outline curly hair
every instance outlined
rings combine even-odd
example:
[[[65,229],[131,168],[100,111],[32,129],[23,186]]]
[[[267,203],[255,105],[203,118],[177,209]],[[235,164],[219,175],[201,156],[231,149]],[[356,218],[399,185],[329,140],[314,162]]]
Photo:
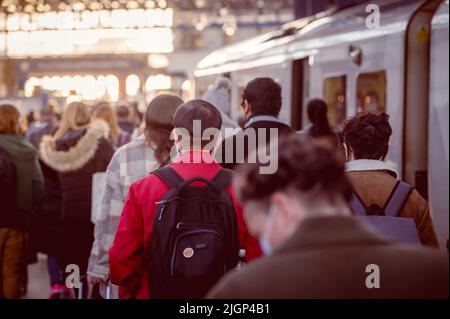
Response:
[[[343,130],[343,141],[350,147],[355,159],[371,159],[375,160],[384,159],[388,152],[389,140],[392,134],[392,129],[389,123],[389,115],[382,113],[378,114],[366,112],[362,112],[351,118],[345,122]]]
[[[241,169],[241,183],[238,183],[238,191],[240,199],[244,202],[251,200],[262,200],[267,199],[274,193],[278,191],[283,191],[292,188],[304,194],[316,195],[333,201],[337,198],[342,198],[347,202],[351,199],[352,188],[350,183],[346,176],[343,162],[338,158],[336,153],[329,149],[321,146],[314,142],[312,138],[290,135],[281,139],[277,146],[278,152],[275,149],[276,145],[272,145],[271,156],[278,156],[278,169],[276,173],[272,174],[260,174],[259,171],[260,164],[245,164]]]

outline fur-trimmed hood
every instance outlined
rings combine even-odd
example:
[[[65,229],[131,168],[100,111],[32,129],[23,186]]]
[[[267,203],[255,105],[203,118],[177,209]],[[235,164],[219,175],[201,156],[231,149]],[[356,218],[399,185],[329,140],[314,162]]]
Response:
[[[82,168],[86,164],[94,157],[98,149],[99,143],[102,138],[108,138],[109,132],[109,128],[106,122],[100,120],[96,120],[85,130],[79,130],[79,136],[71,137],[75,139],[75,143],[66,150],[61,150],[58,146],[64,141],[66,134],[57,140],[51,136],[44,136],[40,145],[40,157],[45,164],[59,172],[64,172],[75,171]]]

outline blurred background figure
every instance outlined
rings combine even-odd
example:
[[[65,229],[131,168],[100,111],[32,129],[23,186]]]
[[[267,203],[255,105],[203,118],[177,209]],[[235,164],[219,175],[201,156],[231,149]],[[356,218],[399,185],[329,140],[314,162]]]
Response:
[[[101,101],[103,102],[98,103],[93,113],[93,119],[99,119],[104,121],[108,124],[109,128],[109,134],[108,139],[115,147],[119,147],[127,143],[131,140],[131,135],[127,132],[122,130],[119,125],[117,118],[116,113],[110,104],[107,102]]]
[[[215,82],[208,90],[202,98],[204,100],[210,103],[214,106],[220,111],[222,118],[222,124],[221,128],[222,138],[226,138],[232,135],[234,135],[233,131],[229,132],[225,129],[236,129],[240,128],[237,122],[235,121],[229,116],[231,108],[230,99],[231,82],[228,78],[224,77],[219,77]]]
[[[42,174],[36,151],[23,135],[19,122],[20,113],[14,105],[4,104],[0,106],[0,173],[3,177],[0,182],[2,195],[0,221],[0,294],[8,298],[20,298],[21,290],[25,285],[27,258],[30,254],[27,243],[27,234],[30,227],[31,217],[34,207],[42,195],[44,186]]]
[[[120,148],[115,153],[106,172],[106,189],[101,204],[101,215],[95,226],[94,241],[89,261],[88,276],[90,283],[95,284],[101,283],[101,295],[105,296],[105,285],[109,278],[109,259],[108,252],[115,234],[129,188],[133,182],[145,176],[150,172],[169,163],[170,159],[170,151],[173,145],[170,135],[173,128],[173,115],[175,111],[183,102],[179,97],[172,95],[160,95],[151,101],[145,114],[145,121],[146,125],[144,134]],[[111,298],[119,298],[115,287],[111,289]]]
[[[91,115],[86,105],[80,102],[72,102],[67,107],[63,115],[60,127],[52,137],[46,135],[42,140],[40,152],[42,161],[48,166],[57,172],[61,185],[61,201],[62,221],[64,228],[64,233],[61,238],[54,238],[60,246],[62,255],[58,256],[63,271],[68,264],[74,264],[78,266],[81,274],[86,273],[89,255],[93,240],[93,226],[91,217],[92,175],[97,172],[104,172],[114,152],[114,147],[109,141],[109,129],[107,124],[101,121],[95,121],[91,123]]]
[[[262,144],[269,144],[270,140],[274,138],[278,139],[285,135],[294,134],[292,128],[278,118],[282,107],[282,88],[274,79],[267,77],[253,79],[247,84],[243,90],[241,98],[241,111],[243,112],[245,119],[244,129],[222,141],[215,154],[216,159],[224,168],[231,169],[236,169],[240,164],[248,161],[248,157],[254,150],[258,151]],[[253,143],[248,136],[255,136],[255,140]],[[241,143],[245,147],[240,147]]]
[[[299,133],[312,137],[312,138],[319,139],[326,144],[333,148],[337,148],[339,144],[338,134],[336,133],[334,129],[330,126],[327,114],[328,112],[328,107],[325,101],[321,99],[311,99],[307,104],[307,112],[308,118],[311,124]]]
[[[39,114],[38,119],[34,122],[27,128],[26,135],[27,138],[32,144],[36,149],[39,149],[39,145],[44,135],[50,135],[54,134],[57,129],[57,121],[55,109],[55,104],[50,103],[42,108]]]
[[[131,111],[129,106],[125,104],[120,104],[116,106],[116,111],[118,122],[118,124],[121,130],[126,132],[132,135],[136,127],[135,123],[131,120]]]

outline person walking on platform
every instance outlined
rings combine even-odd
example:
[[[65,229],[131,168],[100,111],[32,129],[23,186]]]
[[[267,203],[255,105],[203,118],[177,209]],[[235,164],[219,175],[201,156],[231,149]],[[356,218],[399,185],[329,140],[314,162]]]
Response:
[[[292,129],[287,125],[278,119],[282,104],[281,87],[272,78],[256,78],[248,83],[243,92],[241,105],[245,116],[245,121],[244,130],[234,135],[223,140],[221,145],[216,152],[216,159],[224,168],[235,169],[237,165],[247,161],[249,154],[260,149],[262,145],[266,145],[274,138],[278,139],[287,134],[293,133]]]
[[[61,206],[63,226],[65,230],[63,238],[55,238],[62,249],[61,254],[58,258],[64,271],[69,264],[73,264],[79,267],[81,274],[86,273],[89,255],[93,240],[93,226],[91,219],[92,177],[95,172],[105,172],[114,152],[113,146],[108,140],[109,131],[107,124],[102,121],[91,122],[91,115],[86,105],[80,102],[72,102],[65,108],[60,127],[53,136],[45,136],[41,143],[40,152],[41,160],[49,167],[58,173],[62,195]]]
[[[30,226],[33,210],[43,193],[44,182],[36,151],[23,135],[19,122],[20,114],[15,106],[3,103],[0,107],[0,172],[2,205],[0,217],[0,294],[8,298],[20,298],[23,277],[26,267],[27,237]]]
[[[112,283],[118,285],[120,298],[201,298],[218,277],[237,265],[239,248],[245,249],[247,261],[254,259],[262,255],[257,241],[249,234],[242,217],[242,210],[234,196],[230,172],[222,170],[213,157],[215,138],[202,140],[203,133],[210,128],[219,131],[222,123],[220,112],[208,102],[201,100],[191,100],[178,108],[174,115],[175,143],[178,155],[174,163],[155,171],[133,184],[130,188],[112,246],[109,252]],[[171,264],[170,268],[163,266]],[[199,131],[196,124],[200,124]]]
[[[417,238],[422,244],[435,247],[439,247],[427,201],[411,186],[398,180],[398,172],[385,160],[389,149],[389,141],[392,134],[392,129],[389,123],[389,116],[384,113],[379,114],[371,113],[361,113],[346,121],[343,130],[343,143],[347,159],[346,170],[354,188],[354,198],[352,202],[354,213],[360,215],[386,215],[386,210],[396,190],[405,189],[405,196],[397,211],[392,212],[396,217],[413,219],[413,232],[417,233]],[[401,239],[402,235],[399,227],[392,235]],[[360,206],[363,211],[358,211]]]
[[[101,213],[100,220],[95,224],[94,240],[88,266],[88,280],[94,284],[101,283],[100,292],[105,297],[110,272],[108,251],[111,247],[125,200],[131,184],[145,176],[152,171],[170,162],[169,155],[173,143],[169,137],[173,128],[173,115],[175,111],[183,102],[179,97],[172,95],[160,95],[153,99],[148,106],[144,119],[146,124],[144,135],[121,147],[115,152],[106,172],[106,187],[101,204]],[[110,297],[116,299],[119,295],[116,287],[110,289]]]

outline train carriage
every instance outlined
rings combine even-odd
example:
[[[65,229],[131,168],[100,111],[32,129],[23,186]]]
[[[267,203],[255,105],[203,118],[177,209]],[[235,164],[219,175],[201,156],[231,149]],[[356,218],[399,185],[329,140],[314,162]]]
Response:
[[[390,116],[393,133],[388,159],[396,164],[400,177],[416,187],[429,200],[441,245],[448,236],[448,219],[449,211],[448,198],[449,142],[448,107],[448,1],[436,0],[379,0],[334,11],[328,11],[315,16],[298,20],[284,26],[280,29],[224,48],[212,53],[199,62],[195,73],[197,94],[200,96],[219,74],[229,76],[232,82],[230,115],[236,119],[241,115],[240,102],[242,90],[247,82],[256,77],[267,76],[275,78],[283,88],[283,106],[279,118],[297,130],[304,128],[307,122],[305,105],[310,98],[321,97],[329,103],[329,119],[332,124],[339,127],[345,118],[362,111],[386,111]],[[446,77],[442,78],[442,72],[447,72]]]

